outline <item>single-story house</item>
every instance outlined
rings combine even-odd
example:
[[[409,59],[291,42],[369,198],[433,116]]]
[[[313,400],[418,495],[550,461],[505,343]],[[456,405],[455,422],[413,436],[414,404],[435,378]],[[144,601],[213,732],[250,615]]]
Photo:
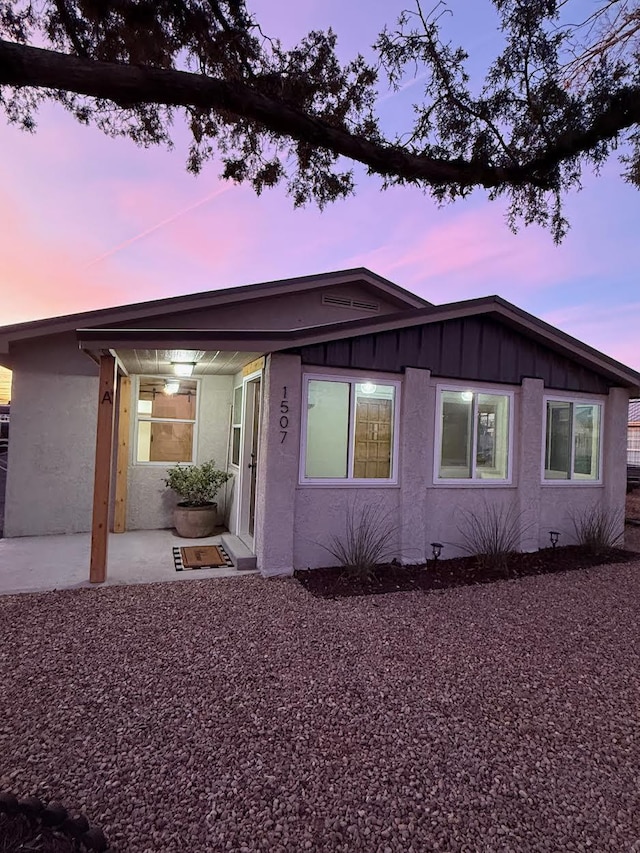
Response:
[[[639,374],[496,296],[436,306],[364,268],[208,292],[0,327],[0,363],[13,371],[11,439],[6,497],[5,537],[92,531],[92,579],[104,573],[108,531],[171,528],[175,499],[163,484],[168,466],[213,460],[233,474],[222,509],[228,530],[252,552],[262,575],[290,574],[294,569],[325,565],[331,560],[323,546],[344,533],[347,514],[374,505],[396,524],[396,555],[406,563],[430,558],[432,541],[445,543],[445,557],[458,554],[465,515],[495,504],[522,515],[521,550],[548,546],[551,529],[561,532],[561,545],[572,541],[571,516],[597,504],[624,522],[628,400],[640,394]]]

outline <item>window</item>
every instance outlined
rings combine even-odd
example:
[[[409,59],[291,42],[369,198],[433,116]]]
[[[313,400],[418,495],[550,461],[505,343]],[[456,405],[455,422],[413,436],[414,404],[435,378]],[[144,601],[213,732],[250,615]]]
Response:
[[[232,464],[238,466],[240,462],[241,430],[242,420],[243,387],[240,386],[234,389],[233,405],[232,410],[232,436],[231,459]]]
[[[438,423],[436,445],[436,461],[437,481],[470,481],[481,480],[506,482],[510,479],[511,411],[512,394],[468,390],[438,388]]]
[[[183,462],[190,463],[194,461],[194,444],[198,380],[155,377],[139,377],[136,406],[136,461],[140,463],[174,463]]]
[[[319,378],[307,378],[305,385],[306,419],[303,428],[305,439],[302,450],[302,481],[309,481],[396,481],[396,412],[398,383]]]
[[[600,455],[601,405],[575,401],[546,399],[546,432],[544,474],[544,480],[599,481]]]

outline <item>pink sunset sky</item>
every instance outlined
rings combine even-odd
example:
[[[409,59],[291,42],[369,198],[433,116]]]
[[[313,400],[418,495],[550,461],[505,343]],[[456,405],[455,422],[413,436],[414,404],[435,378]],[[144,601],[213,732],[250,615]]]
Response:
[[[186,137],[177,127],[175,150],[139,149],[130,141],[109,139],[95,129],[81,126],[54,104],[41,110],[37,132],[32,135],[1,123],[0,324],[201,291],[363,265],[437,304],[496,293],[632,367],[640,370],[640,300],[637,229],[640,193],[622,181],[618,162],[613,158],[598,177],[585,174],[583,191],[569,199],[566,208],[572,227],[561,247],[554,246],[550,233],[531,227],[514,236],[505,225],[503,205],[487,202],[481,193],[442,209],[418,190],[401,188],[381,193],[379,181],[361,176],[356,196],[320,212],[314,208],[296,210],[280,188],[257,198],[250,189],[220,182],[218,163],[210,162],[196,179],[185,171]],[[385,22],[393,23],[404,2],[345,3],[341,0],[301,0],[295,3],[250,1],[268,33],[278,33],[289,46],[312,28],[334,26],[343,58],[368,49]],[[497,43],[490,6],[485,0],[472,4],[454,0],[455,32],[470,52],[479,69]],[[398,94],[382,93],[380,105],[386,126],[408,128],[411,102],[420,99],[419,80]],[[581,4],[588,13],[594,4]]]

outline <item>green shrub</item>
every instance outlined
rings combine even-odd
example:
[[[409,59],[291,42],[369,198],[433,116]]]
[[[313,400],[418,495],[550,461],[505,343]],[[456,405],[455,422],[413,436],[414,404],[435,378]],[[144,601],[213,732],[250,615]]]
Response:
[[[216,496],[222,486],[230,479],[232,475],[215,467],[215,462],[211,460],[200,465],[177,465],[167,472],[167,477],[164,482],[167,487],[171,489],[179,496],[181,505],[190,506],[203,506],[214,502]]]
[[[344,536],[333,535],[328,545],[322,545],[350,575],[365,579],[374,577],[377,566],[387,563],[396,555],[397,550],[394,546],[399,528],[393,522],[387,511],[375,504],[366,504],[359,508],[348,506],[346,513],[346,527]]]
[[[476,555],[481,565],[489,567],[504,567],[510,555],[518,551],[522,535],[532,524],[524,525],[522,520],[524,512],[500,503],[490,504],[485,501],[480,511],[466,510],[460,511],[464,522],[457,527],[463,541],[459,546],[462,550],[471,555]]]
[[[572,513],[570,517],[572,522],[577,542],[595,554],[599,554],[619,545],[625,533],[620,515],[597,504],[582,510]]]

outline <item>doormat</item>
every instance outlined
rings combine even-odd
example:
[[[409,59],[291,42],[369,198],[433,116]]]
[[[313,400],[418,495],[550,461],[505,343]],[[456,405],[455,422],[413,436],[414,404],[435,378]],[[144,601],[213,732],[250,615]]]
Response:
[[[215,545],[213,546],[204,546],[174,547],[173,552],[174,563],[176,571],[186,571],[198,569],[217,568],[233,568],[233,564],[230,557],[222,546]]]

